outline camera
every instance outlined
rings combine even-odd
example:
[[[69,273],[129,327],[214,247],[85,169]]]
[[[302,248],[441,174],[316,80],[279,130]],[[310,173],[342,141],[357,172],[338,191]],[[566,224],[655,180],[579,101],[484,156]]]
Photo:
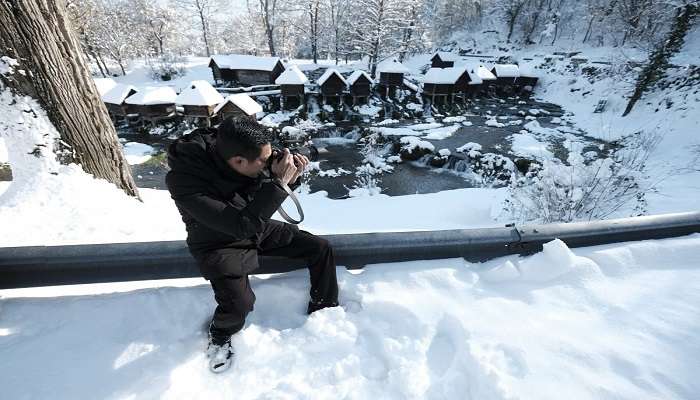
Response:
[[[305,142],[292,140],[284,140],[277,144],[273,145],[272,152],[272,156],[267,160],[270,167],[273,161],[280,160],[284,157],[284,148],[288,148],[291,154],[298,154],[307,157],[311,161],[317,161],[319,156],[319,152],[318,148],[312,145],[307,145]]]

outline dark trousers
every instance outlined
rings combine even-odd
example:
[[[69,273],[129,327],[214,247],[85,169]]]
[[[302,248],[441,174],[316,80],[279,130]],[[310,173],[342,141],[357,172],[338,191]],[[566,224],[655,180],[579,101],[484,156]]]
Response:
[[[282,224],[275,221],[267,226],[265,230],[260,236],[258,242],[258,255],[286,257],[294,259],[303,259],[307,261],[310,274],[311,287],[310,292],[311,302],[337,303],[338,297],[338,288],[336,274],[336,267],[332,248],[326,240],[302,230],[292,229],[293,235],[290,242],[283,244],[279,244],[279,232],[285,228],[288,234],[289,229]],[[214,291],[217,304],[210,328],[211,335],[215,342],[221,342],[227,340],[230,336],[243,328],[247,314],[252,310],[256,298],[251,288],[248,275],[240,276],[229,276],[209,280]]]

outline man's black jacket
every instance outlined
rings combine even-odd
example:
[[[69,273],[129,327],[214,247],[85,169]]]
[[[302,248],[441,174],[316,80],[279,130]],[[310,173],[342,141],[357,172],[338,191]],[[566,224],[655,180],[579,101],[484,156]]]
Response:
[[[186,226],[188,248],[198,262],[203,278],[210,279],[226,276],[241,276],[258,267],[256,246],[259,236],[265,229],[271,217],[288,195],[276,182],[270,179],[251,178],[234,171],[215,151],[216,129],[197,129],[168,146],[168,162],[171,169],[166,176],[166,184]],[[289,243],[296,227],[284,223],[283,229],[276,230],[280,246]]]

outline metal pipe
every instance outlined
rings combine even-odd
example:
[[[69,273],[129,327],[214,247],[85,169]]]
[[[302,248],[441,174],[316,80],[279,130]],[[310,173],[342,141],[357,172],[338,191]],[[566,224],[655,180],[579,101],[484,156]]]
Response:
[[[578,223],[514,226],[495,228],[431,231],[352,234],[323,236],[333,245],[337,264],[351,268],[360,268],[368,264],[462,257],[474,263],[510,254],[526,254],[541,250],[543,244],[558,237],[571,248],[610,243],[681,236],[700,232],[700,212],[683,213]],[[194,277],[200,276],[198,269],[183,240],[158,242],[0,248],[0,289],[41,286]],[[271,257],[261,257],[257,274],[286,272],[305,267],[302,261]]]

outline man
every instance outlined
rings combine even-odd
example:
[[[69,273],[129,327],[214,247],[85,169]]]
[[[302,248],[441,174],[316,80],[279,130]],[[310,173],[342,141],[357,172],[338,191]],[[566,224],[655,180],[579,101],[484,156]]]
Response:
[[[282,157],[269,164],[268,159],[273,156],[270,131],[255,122],[228,118],[217,129],[200,129],[184,136],[168,147],[168,162],[171,169],[166,177],[166,184],[186,226],[188,247],[196,261],[204,278],[210,281],[217,304],[209,330],[209,345],[207,351],[212,372],[222,372],[230,366],[233,353],[230,340],[232,335],[243,328],[247,314],[254,309],[255,295],[251,289],[248,274],[258,267],[258,255],[265,255],[304,259],[308,262],[311,284],[308,314],[320,309],[338,305],[338,290],[333,252],[327,241],[289,224],[270,219],[288,195],[282,185],[298,186],[298,180],[308,162],[306,157],[292,154],[284,148]]]

